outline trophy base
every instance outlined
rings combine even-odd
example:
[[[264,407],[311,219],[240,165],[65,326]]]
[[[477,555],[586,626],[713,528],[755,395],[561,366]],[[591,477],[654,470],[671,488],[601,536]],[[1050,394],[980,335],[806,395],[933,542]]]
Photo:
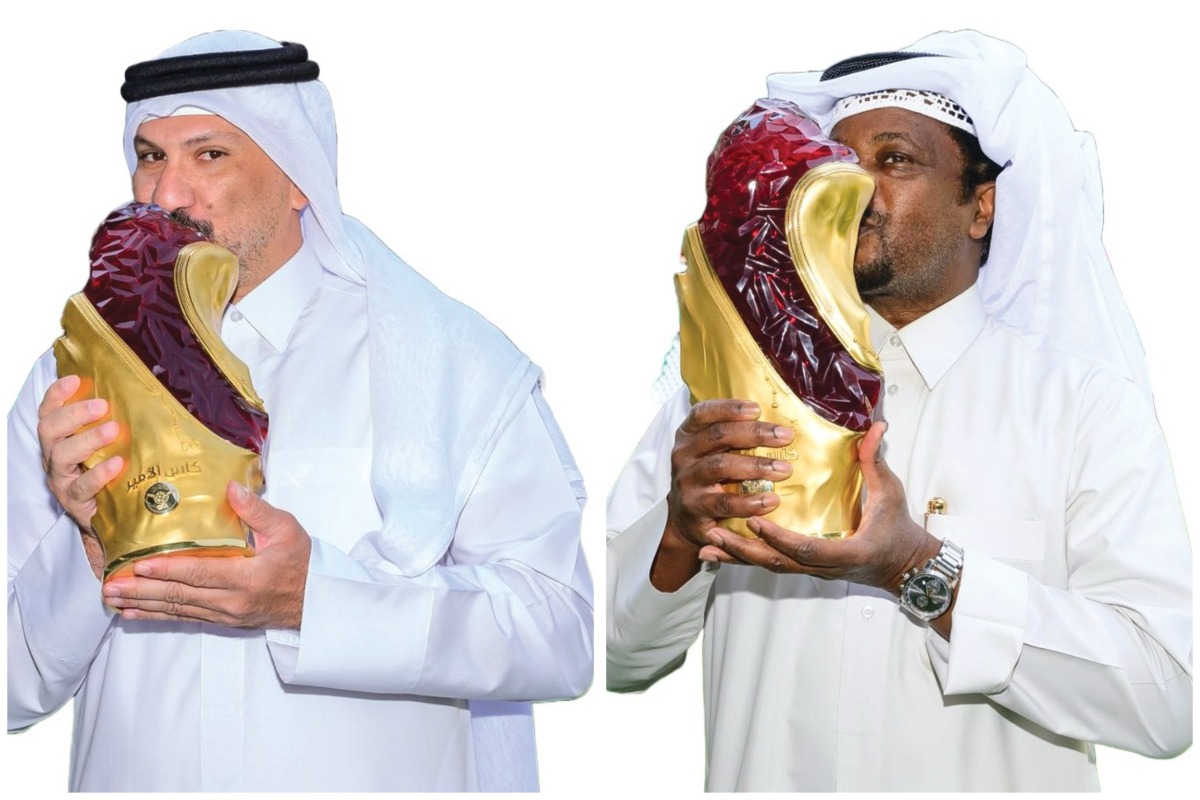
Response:
[[[104,584],[113,578],[132,576],[134,562],[150,557],[183,555],[209,557],[231,557],[238,556],[249,557],[254,555],[254,549],[243,540],[219,540],[179,542],[155,546],[132,552],[121,556],[106,566],[103,580]]]

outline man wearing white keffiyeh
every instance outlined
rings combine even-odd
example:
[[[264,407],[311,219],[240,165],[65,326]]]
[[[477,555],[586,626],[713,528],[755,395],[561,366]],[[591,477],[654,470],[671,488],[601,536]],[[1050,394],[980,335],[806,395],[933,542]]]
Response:
[[[138,202],[154,202],[203,227],[242,257],[242,283],[224,319],[221,338],[247,365],[271,416],[263,500],[231,490],[232,505],[255,532],[258,554],[252,559],[147,560],[134,577],[110,580],[102,595],[79,541],[104,463],[81,473],[77,465],[103,442],[72,435],[93,409],[69,405],[50,356],[37,363],[9,418],[9,730],[26,728],[76,696],[72,790],[534,790],[538,784],[529,701],[577,697],[591,681],[591,584],[579,545],[583,482],[540,392],[540,371],[495,328],[421,279],[358,221],[343,215],[336,186],[337,148],[331,101],[304,49],[240,31],[198,36],[127,72],[125,148]]]
[[[1097,787],[1093,742],[1165,757],[1191,743],[1191,566],[1187,538],[1167,454],[1152,410],[1143,355],[1102,248],[1099,172],[1090,136],[1074,131],[1058,99],[1028,70],[1017,47],[969,31],[928,37],[903,51],[851,59],[822,72],[771,75],[770,95],[799,104],[834,138],[854,148],[877,189],[863,220],[855,266],[887,384],[878,415],[887,422],[886,461],[876,459],[885,427],[877,421],[860,449],[868,496],[857,535],[833,542],[798,537],[761,518],[748,523],[762,538],[748,541],[712,526],[714,516],[756,517],[777,503],[772,494],[727,498],[724,512],[716,510],[714,485],[727,479],[770,478],[775,466],[730,451],[787,443],[791,434],[754,422],[758,412],[734,400],[690,406],[683,389],[661,411],[609,497],[608,684],[617,692],[644,688],[677,667],[703,628],[709,790],[1077,790]],[[911,592],[920,580],[949,593],[923,612]]]

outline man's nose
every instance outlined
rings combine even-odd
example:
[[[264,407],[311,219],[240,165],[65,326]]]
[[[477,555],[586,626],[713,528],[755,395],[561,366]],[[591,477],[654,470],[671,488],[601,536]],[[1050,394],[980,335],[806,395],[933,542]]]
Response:
[[[867,169],[868,174],[873,178],[874,186],[870,198],[863,215],[863,220],[872,220],[881,216],[884,209],[884,204],[882,194],[880,190],[880,172]]]
[[[185,170],[176,163],[168,162],[160,172],[152,194],[151,201],[167,211],[190,208],[195,200],[193,189]]]

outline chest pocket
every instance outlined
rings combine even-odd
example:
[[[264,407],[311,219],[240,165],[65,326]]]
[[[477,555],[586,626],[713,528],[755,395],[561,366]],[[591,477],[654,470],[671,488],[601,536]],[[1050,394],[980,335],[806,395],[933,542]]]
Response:
[[[270,451],[267,467],[267,501],[293,514],[310,535],[328,542],[347,552],[365,534],[381,527],[381,515],[370,485],[371,449],[364,447],[321,447]]]
[[[1046,548],[1046,524],[1039,521],[980,516],[945,514],[931,514],[928,518],[927,529],[940,539],[949,539],[962,548],[966,554],[979,553],[1019,568],[1037,577],[1042,577]]]

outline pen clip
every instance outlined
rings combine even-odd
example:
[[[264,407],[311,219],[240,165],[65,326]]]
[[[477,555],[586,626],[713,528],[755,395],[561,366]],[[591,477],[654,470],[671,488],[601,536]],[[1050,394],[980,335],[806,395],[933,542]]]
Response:
[[[928,532],[928,522],[930,515],[941,515],[945,514],[948,507],[948,503],[944,498],[938,497],[933,497],[927,503],[926,513],[924,515],[924,528]]]

